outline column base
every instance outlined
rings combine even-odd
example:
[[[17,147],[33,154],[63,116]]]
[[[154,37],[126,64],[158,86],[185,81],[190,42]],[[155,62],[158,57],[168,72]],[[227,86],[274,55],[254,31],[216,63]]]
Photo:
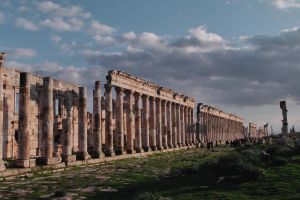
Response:
[[[14,161],[15,166],[17,167],[26,168],[31,167],[35,167],[36,165],[36,159],[30,159],[26,160],[18,159]]]
[[[104,153],[101,151],[99,152],[94,152],[92,157],[95,158],[101,158],[105,157]]]
[[[111,157],[115,156],[115,153],[113,149],[106,149],[105,151],[105,155],[109,157]]]
[[[158,150],[160,151],[164,149],[164,147],[162,146],[158,146],[157,149]]]
[[[87,160],[91,158],[91,156],[87,153],[89,152],[79,152],[76,157],[77,160]]]
[[[177,145],[178,148],[181,148],[182,146],[181,142],[180,144],[179,142]]]
[[[0,172],[7,170],[6,169],[5,165],[3,160],[1,158],[0,163]]]
[[[133,154],[137,152],[134,150],[127,150],[127,154]]]
[[[167,145],[163,145],[164,150],[165,149],[169,149],[169,147]]]
[[[151,149],[152,151],[156,151],[157,149],[157,147],[156,146],[152,146]]]
[[[141,148],[137,148],[135,149],[136,153],[143,153],[145,151]]]
[[[126,151],[122,150],[116,150],[115,154],[118,155],[126,155],[128,153]]]
[[[150,152],[151,150],[151,148],[149,147],[143,147],[144,151],[146,152]]]
[[[168,147],[170,149],[174,148],[173,147],[173,144],[169,144]]]
[[[64,162],[68,162],[66,163],[71,162],[75,162],[76,160],[76,155],[62,155],[62,161]]]
[[[36,161],[37,165],[54,165],[58,163],[59,163],[59,159],[56,157],[49,158],[45,157],[40,157],[39,159],[38,157]]]

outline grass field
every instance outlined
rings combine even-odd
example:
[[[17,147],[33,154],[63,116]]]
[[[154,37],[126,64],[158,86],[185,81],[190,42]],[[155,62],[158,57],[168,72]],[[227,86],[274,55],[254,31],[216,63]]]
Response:
[[[202,149],[190,149],[167,153],[162,153],[143,158],[135,158],[105,163],[100,165],[75,167],[57,173],[37,172],[29,177],[21,177],[14,180],[5,180],[0,183],[0,199],[24,198],[33,199],[80,199],[84,198],[91,199],[161,199],[300,199],[300,153],[292,148],[275,145],[268,146],[262,145],[255,145],[236,150],[228,147],[219,147],[213,152]],[[268,152],[263,155],[262,151]]]

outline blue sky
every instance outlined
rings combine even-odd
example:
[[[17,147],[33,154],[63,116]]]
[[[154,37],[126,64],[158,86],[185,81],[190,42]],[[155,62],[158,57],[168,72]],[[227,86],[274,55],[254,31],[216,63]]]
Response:
[[[110,0],[88,1],[80,0],[54,1],[0,0],[0,50],[8,53],[6,65],[15,68],[82,84],[92,90],[93,81],[99,79],[104,81],[108,69],[119,69],[158,83],[194,97],[200,102],[211,104],[244,117],[246,122],[253,121],[261,125],[268,122],[273,125],[275,130],[279,130],[281,117],[278,103],[282,98],[288,101],[290,124],[300,124],[299,110],[300,96],[300,57],[300,0],[153,0],[149,1],[141,0]]]

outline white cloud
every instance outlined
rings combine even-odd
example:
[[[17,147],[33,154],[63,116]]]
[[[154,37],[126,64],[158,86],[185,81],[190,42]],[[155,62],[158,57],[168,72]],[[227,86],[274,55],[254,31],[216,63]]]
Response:
[[[89,31],[91,34],[98,35],[108,35],[112,34],[115,30],[113,27],[103,24],[96,20],[92,20]]]
[[[39,11],[44,12],[42,13],[50,14],[57,17],[80,17],[87,18],[91,17],[91,14],[88,12],[84,12],[84,10],[79,6],[69,6],[63,7],[59,4],[55,3],[51,1],[43,1],[41,2],[37,2],[36,5]]]
[[[10,51],[7,53],[13,56],[11,57],[24,58],[29,58],[34,57],[38,54],[37,53],[35,50],[28,48],[17,48],[15,49]]]
[[[55,43],[59,43],[62,39],[61,37],[56,35],[52,35],[51,38],[51,40],[55,42]]]
[[[45,27],[47,27],[55,31],[63,32],[72,31],[79,31],[83,28],[84,24],[85,23],[81,20],[77,18],[73,18],[64,20],[65,19],[58,17],[54,17],[56,18],[52,18],[46,19],[40,22],[41,25]]]
[[[20,28],[22,28],[26,30],[33,31],[35,31],[39,30],[38,26],[32,22],[24,18],[20,17],[18,18],[16,18],[15,23],[16,26]]]
[[[270,1],[276,8],[281,9],[285,9],[296,8],[300,8],[300,0],[272,0]]]
[[[123,34],[123,38],[127,40],[134,40],[136,38],[136,34],[135,33],[131,31],[132,32],[128,32]]]
[[[189,33],[194,37],[201,41],[210,42],[222,42],[223,40],[224,39],[220,36],[214,33],[208,33],[205,27],[204,26],[200,26],[195,28],[189,29]]]

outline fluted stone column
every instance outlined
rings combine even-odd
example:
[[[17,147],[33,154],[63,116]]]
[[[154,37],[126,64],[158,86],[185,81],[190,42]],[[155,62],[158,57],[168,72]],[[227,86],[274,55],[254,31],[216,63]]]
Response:
[[[142,145],[145,151],[150,151],[149,136],[149,97],[146,95],[142,95],[143,113],[142,131]]]
[[[173,133],[172,137],[173,141],[173,147],[176,148],[178,147],[177,140],[177,117],[176,108],[176,104],[174,103],[172,103],[172,127]]]
[[[127,143],[126,147],[127,153],[135,153],[134,146],[134,140],[133,142],[134,134],[134,123],[133,106],[133,93],[131,90],[127,90],[125,91],[127,103],[126,105],[127,107],[126,111],[127,127]]]
[[[143,152],[142,145],[142,133],[141,118],[141,114],[140,101],[141,95],[138,93],[134,93],[135,105],[134,109],[135,113],[135,149],[137,153],[139,153]]]
[[[168,132],[167,125],[167,103],[164,99],[162,102],[162,132],[163,130],[162,135],[162,142],[164,149],[168,149],[168,135],[167,130]]]
[[[181,136],[182,136],[181,121],[181,117],[180,112],[181,106],[182,105],[178,104],[176,106],[176,116],[177,132],[177,143],[178,147],[182,147]]]
[[[153,151],[157,150],[156,143],[156,106],[155,99],[154,97],[150,97],[150,125],[149,123],[150,127],[150,147]]]
[[[4,94],[3,87],[3,68],[1,62],[0,64],[0,172],[5,170],[6,169],[4,163],[2,159],[3,159],[2,154],[3,156],[3,92]]]
[[[185,147],[186,145],[186,140],[185,142],[186,136],[185,121],[185,106],[182,106],[181,108],[181,112],[182,126],[182,146]]]
[[[118,154],[122,154],[126,153],[124,150],[124,131],[125,133],[124,126],[124,121],[123,114],[124,116],[123,101],[123,92],[124,92],[123,88],[119,87],[115,87],[116,95],[116,130],[117,150],[116,150]]]
[[[19,140],[18,151],[18,158],[15,163],[17,167],[31,167],[35,165],[35,161],[30,162],[30,77],[28,73],[26,73],[22,72],[21,74],[20,72],[20,84],[19,105],[19,135],[18,142]]]
[[[72,98],[73,98],[71,94],[67,94],[66,98],[65,99],[66,117],[66,119],[63,119],[63,133],[64,133],[63,137],[62,156],[62,160],[67,163],[76,161],[76,155],[72,155],[72,135],[73,137],[72,130],[72,102],[73,102]]]
[[[95,81],[95,87],[93,93],[93,129],[94,141],[93,146],[96,158],[100,158],[104,156],[104,154],[102,151],[102,131],[101,122],[102,118],[101,101],[101,82],[99,81]]]
[[[106,97],[105,100],[106,102],[105,119],[106,141],[106,145],[105,154],[108,156],[115,156],[115,153],[113,147],[113,117],[112,94],[112,86],[109,84],[105,84],[105,93]]]
[[[54,124],[54,113],[53,92],[53,82],[52,78],[46,76],[43,80],[43,94],[44,98],[43,105],[43,124],[42,141],[44,148],[42,152],[42,156],[41,160],[42,164],[50,165],[52,164],[56,164],[58,160],[56,159],[58,158],[53,158],[54,146],[54,136],[53,132]]]
[[[172,104],[173,103],[169,102],[167,104],[167,122],[168,138],[168,146],[169,148],[173,148],[174,147],[173,144],[172,133],[173,135],[172,124]]]
[[[90,155],[88,154],[87,147],[87,97],[86,88],[84,87],[79,87],[79,95],[78,112],[79,130],[79,159],[81,159],[85,160],[90,159]]]
[[[157,98],[156,101],[156,115],[157,113],[156,122],[156,127],[157,125],[156,132],[156,142],[157,148],[158,150],[162,150],[163,149],[162,138],[162,104],[161,99]]]

